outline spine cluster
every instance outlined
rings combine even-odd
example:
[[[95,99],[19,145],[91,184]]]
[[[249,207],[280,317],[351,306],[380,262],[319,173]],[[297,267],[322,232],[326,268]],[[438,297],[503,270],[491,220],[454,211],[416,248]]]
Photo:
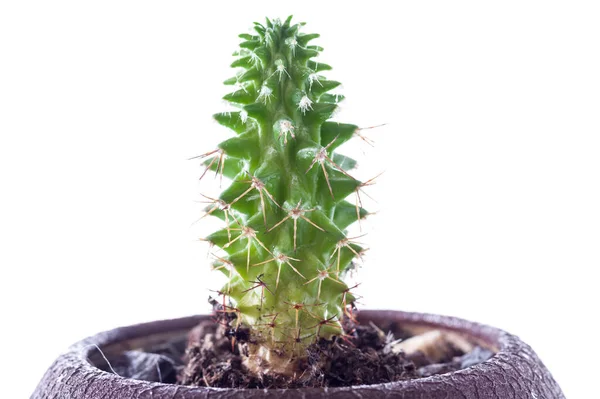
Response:
[[[241,34],[242,41],[232,66],[241,71],[224,83],[233,89],[224,98],[239,111],[214,114],[215,120],[237,134],[220,143],[216,149],[201,156],[206,168],[233,181],[217,198],[206,197],[210,203],[206,213],[223,219],[225,227],[207,237],[207,241],[222,250],[214,258],[213,268],[227,275],[228,283],[219,291],[223,298],[223,312],[236,316],[229,327],[236,329],[242,326],[250,329],[251,341],[250,357],[257,357],[264,370],[269,363],[273,371],[282,372],[305,353],[306,346],[319,337],[343,336],[342,318],[350,316],[354,297],[343,279],[354,259],[362,256],[363,248],[346,235],[346,227],[368,215],[360,203],[359,190],[372,182],[360,182],[348,173],[357,162],[336,152],[338,147],[355,136],[361,137],[359,126],[330,121],[343,95],[329,93],[340,84],[321,75],[332,67],[314,60],[323,48],[308,43],[320,35],[299,33],[302,23],[291,25],[291,17],[284,22],[267,20],[265,25],[255,23],[254,34]],[[352,193],[358,194],[354,203],[345,199]]]

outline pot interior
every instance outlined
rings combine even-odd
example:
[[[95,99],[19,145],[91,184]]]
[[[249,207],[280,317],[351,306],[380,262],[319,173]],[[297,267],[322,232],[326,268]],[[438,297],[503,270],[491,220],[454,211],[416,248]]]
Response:
[[[130,338],[118,339],[119,334],[115,334],[115,339],[99,345],[100,351],[93,347],[82,351],[92,365],[106,371],[107,362],[118,357],[126,351],[152,351],[157,348],[166,348],[173,347],[182,354],[185,350],[189,331],[201,321],[209,319],[209,315],[200,317],[192,318],[183,326],[179,323],[173,328],[164,327],[152,329],[142,328],[135,331],[135,327],[127,327],[134,333],[128,334]],[[472,344],[489,350],[495,354],[499,351],[500,347],[497,336],[482,329],[474,329],[467,326],[421,319],[415,320],[408,318],[398,317],[403,312],[384,312],[364,311],[358,314],[358,322],[363,323],[373,323],[385,332],[390,331],[394,332],[397,337],[406,337],[419,335],[435,330],[461,338]]]

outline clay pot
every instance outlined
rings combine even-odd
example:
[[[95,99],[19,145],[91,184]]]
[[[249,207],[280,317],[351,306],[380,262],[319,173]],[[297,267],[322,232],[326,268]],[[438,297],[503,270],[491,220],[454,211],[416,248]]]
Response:
[[[323,389],[258,390],[242,389],[195,388],[123,378],[112,373],[103,371],[93,365],[94,359],[98,359],[97,344],[107,357],[132,349],[147,347],[169,338],[180,337],[184,340],[189,330],[209,316],[197,316],[171,320],[159,321],[115,329],[89,338],[74,345],[54,362],[41,381],[31,399],[55,398],[66,399],[140,399],[145,398],[162,399],[233,398],[365,398],[374,399],[378,398],[479,399],[489,398],[500,399],[516,398],[529,399],[564,399],[564,395],[552,376],[531,348],[515,336],[498,329],[451,317],[394,311],[362,311],[359,316],[361,323],[372,321],[376,324],[391,321],[419,333],[434,328],[457,333],[495,352],[494,356],[485,362],[459,371],[413,380],[382,384]]]

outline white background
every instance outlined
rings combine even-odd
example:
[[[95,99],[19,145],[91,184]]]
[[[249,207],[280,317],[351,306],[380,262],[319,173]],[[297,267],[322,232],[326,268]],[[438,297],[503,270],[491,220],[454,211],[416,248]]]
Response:
[[[234,73],[228,68],[241,33],[247,31],[253,21],[291,14],[308,23],[304,32],[321,32],[322,60],[335,68],[326,76],[342,82],[347,101],[337,119],[365,126],[388,122],[387,126],[367,132],[377,142],[374,150],[360,142],[345,147],[346,153],[360,157],[359,178],[370,178],[382,169],[386,172],[368,192],[379,201],[369,206],[379,213],[368,220],[366,242],[371,249],[359,274],[364,307],[401,309],[454,315],[498,326],[518,335],[531,344],[555,376],[569,398],[590,398],[598,361],[597,310],[600,225],[600,107],[600,13],[596,2],[571,1],[435,2],[262,2],[4,1],[0,7],[0,276],[3,390],[15,388],[14,398],[28,396],[52,361],[68,344],[99,331],[137,322],[207,312],[208,289],[220,286],[208,265],[205,246],[196,239],[214,228],[213,222],[192,224],[201,214],[200,193],[217,194],[211,183],[199,184],[200,164],[186,159],[210,150],[230,133],[210,120],[213,113],[225,109],[219,97],[227,92],[221,82]]]

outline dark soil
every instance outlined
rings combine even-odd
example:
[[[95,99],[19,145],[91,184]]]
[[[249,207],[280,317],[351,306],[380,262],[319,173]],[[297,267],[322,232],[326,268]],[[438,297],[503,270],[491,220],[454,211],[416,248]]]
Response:
[[[205,386],[225,388],[276,388],[333,387],[383,383],[424,377],[456,371],[482,362],[494,355],[489,350],[476,346],[467,354],[450,345],[443,358],[431,359],[421,352],[408,356],[401,352],[396,354],[390,349],[394,341],[411,338],[410,334],[392,325],[376,326],[372,324],[347,326],[346,331],[353,331],[346,340],[336,339],[330,341],[322,339],[309,347],[306,363],[301,366],[302,372],[294,378],[250,375],[245,368],[239,351],[245,352],[248,333],[242,330],[236,333],[235,346],[231,341],[233,334],[225,329],[222,324],[206,320],[190,332],[187,344],[181,340],[169,342],[140,351],[128,351],[109,359],[113,369],[119,376],[143,380],[194,386]],[[94,364],[101,369],[112,372],[108,364],[100,360]]]
[[[339,339],[328,341],[323,339],[308,348],[308,358],[302,373],[295,378],[275,378],[271,376],[257,376],[249,375],[242,364],[242,358],[239,353],[240,346],[243,352],[244,344],[237,345],[232,353],[231,341],[213,324],[204,324],[196,331],[205,338],[188,347],[185,357],[188,362],[180,376],[182,385],[236,388],[287,388],[337,386],[342,386],[396,381],[402,379],[417,378],[418,374],[413,362],[403,356],[384,352],[385,341],[372,326],[358,326],[352,343]]]
[[[383,383],[423,377],[455,371],[486,360],[493,355],[489,350],[478,347],[466,354],[455,348],[449,348],[448,357],[434,362],[420,352],[409,358],[402,353],[393,353],[390,349],[390,344],[396,340],[396,335],[404,339],[411,336],[405,332],[389,330],[386,334],[379,328],[373,325],[355,325],[349,340],[335,339],[331,341],[322,339],[308,347],[308,358],[301,374],[291,378],[250,375],[245,368],[239,351],[244,351],[244,343],[238,343],[232,352],[232,345],[223,328],[219,324],[207,322],[197,327],[192,334],[185,356],[185,365],[178,378],[180,384],[194,386],[207,386],[225,388],[295,388],[306,387],[333,387]]]

